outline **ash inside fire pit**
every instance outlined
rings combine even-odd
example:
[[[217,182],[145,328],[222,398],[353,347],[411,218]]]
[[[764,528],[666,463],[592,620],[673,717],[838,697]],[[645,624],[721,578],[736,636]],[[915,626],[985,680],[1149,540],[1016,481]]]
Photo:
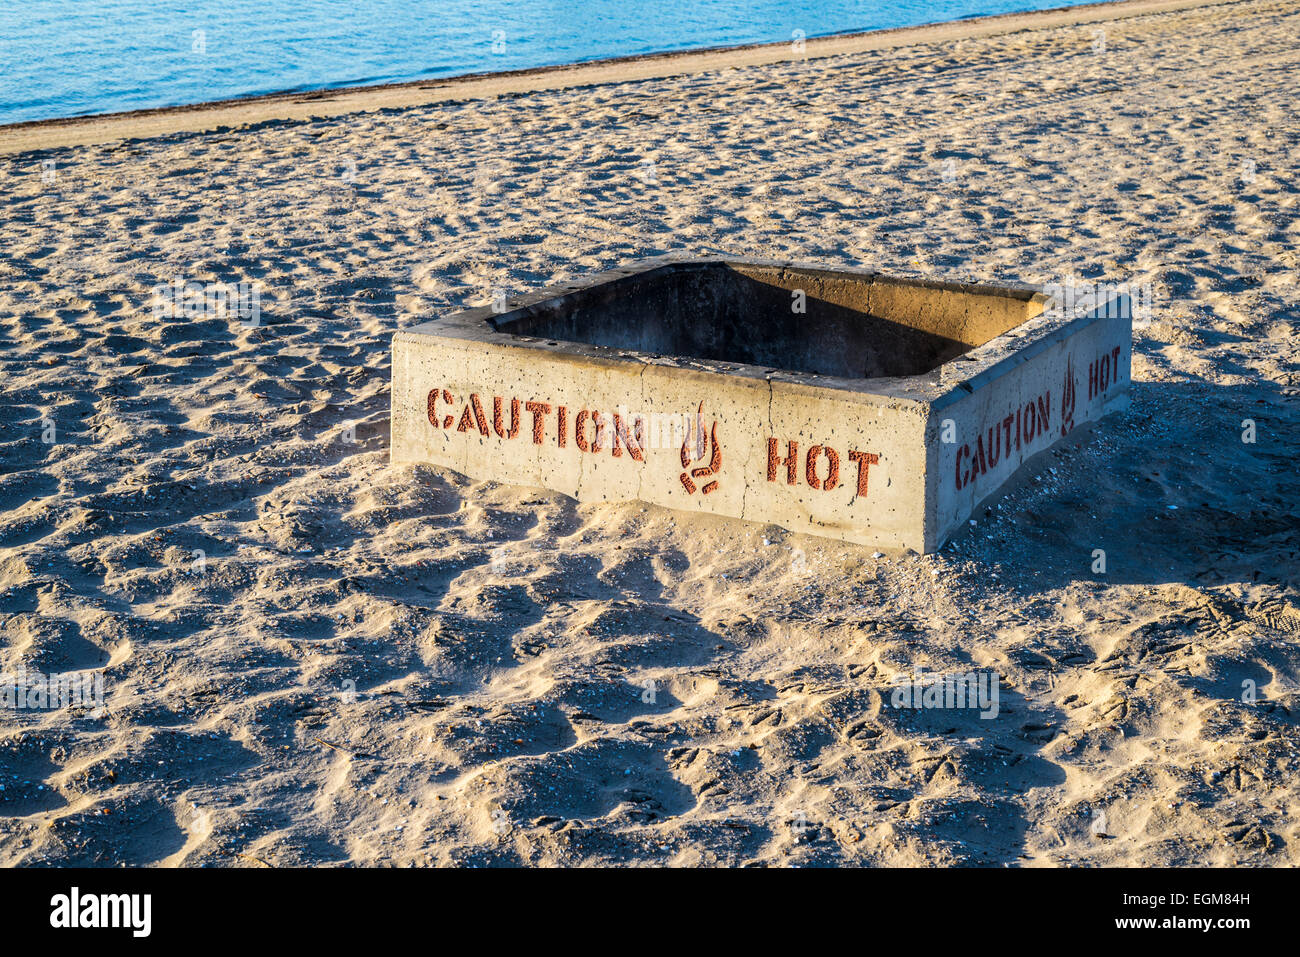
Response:
[[[1006,295],[973,294],[951,285],[859,274],[714,261],[674,263],[577,290],[567,295],[516,311],[493,322],[495,329],[508,334],[568,341],[637,352],[742,364],[852,379],[922,375],[1017,326],[1043,310],[1029,292],[1008,291]]]

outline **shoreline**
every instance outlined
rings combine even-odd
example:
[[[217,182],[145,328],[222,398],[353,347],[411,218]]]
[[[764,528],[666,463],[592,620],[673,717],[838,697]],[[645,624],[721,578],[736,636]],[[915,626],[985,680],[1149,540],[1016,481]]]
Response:
[[[468,74],[395,83],[264,94],[192,104],[0,125],[0,156],[212,130],[281,120],[296,121],[522,93],[642,80],[747,66],[764,65],[792,59],[789,42],[780,42],[653,53],[510,71]],[[1100,3],[976,17],[929,24],[808,38],[802,59],[817,59],[915,44],[994,36],[1023,31],[1102,22],[1200,7],[1234,4],[1240,0],[1106,0]]]

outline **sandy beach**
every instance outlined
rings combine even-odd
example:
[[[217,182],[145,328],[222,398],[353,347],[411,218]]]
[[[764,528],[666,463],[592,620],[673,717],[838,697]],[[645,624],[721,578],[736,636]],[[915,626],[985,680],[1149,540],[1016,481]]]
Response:
[[[1275,866],[1300,864],[1295,775],[1300,767],[1300,373],[1296,78],[1300,71],[1298,0],[1118,4],[809,42],[805,53],[770,47],[0,128],[0,671],[102,677],[104,708],[0,709],[0,865],[300,866],[553,865]],[[1066,445],[937,555],[898,554],[634,503],[583,506],[552,492],[475,482],[446,469],[389,465],[390,336],[451,311],[672,251],[787,259],[957,280],[1138,283],[1153,290],[1151,315],[1134,324],[1132,407]],[[919,672],[996,674],[999,713],[897,708],[893,690]],[[176,280],[256,288],[260,323],[160,309],[157,288]]]

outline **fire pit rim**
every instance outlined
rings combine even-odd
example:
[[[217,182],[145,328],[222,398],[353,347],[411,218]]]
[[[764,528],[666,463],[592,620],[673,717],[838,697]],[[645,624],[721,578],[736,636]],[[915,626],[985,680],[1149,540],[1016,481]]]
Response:
[[[891,274],[876,269],[754,257],[673,253],[639,260],[590,275],[580,281],[554,284],[507,299],[508,309],[499,312],[491,306],[470,307],[399,331],[396,336],[433,336],[547,353],[550,360],[672,367],[686,373],[756,380],[794,392],[829,389],[858,397],[862,402],[912,402],[938,409],[970,393],[973,387],[1028,359],[1092,320],[1100,309],[1113,308],[1112,302],[1123,295],[1058,314],[1044,311],[924,373],[908,376],[849,378],[740,362],[623,349],[573,340],[521,335],[501,330],[497,326],[532,315],[537,308],[601,285],[659,270],[733,264],[757,268],[786,269],[871,280],[935,290],[1006,298],[1009,293],[1025,293],[1025,301],[1046,305],[1051,299],[1040,286],[1014,281],[996,283],[968,282]]]

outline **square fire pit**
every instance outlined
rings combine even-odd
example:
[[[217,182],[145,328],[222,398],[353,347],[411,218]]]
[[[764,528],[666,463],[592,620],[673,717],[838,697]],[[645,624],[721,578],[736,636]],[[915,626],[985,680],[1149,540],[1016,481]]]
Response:
[[[581,501],[640,500],[686,511],[703,511],[895,550],[934,551],[1033,456],[1053,446],[1080,425],[1126,405],[1130,379],[1131,317],[1127,295],[1117,295],[1085,313],[1065,314],[1034,288],[888,278],[872,272],[749,260],[664,257],[516,300],[506,309],[476,308],[397,333],[393,342],[391,461],[445,465],[473,478],[559,490]]]

